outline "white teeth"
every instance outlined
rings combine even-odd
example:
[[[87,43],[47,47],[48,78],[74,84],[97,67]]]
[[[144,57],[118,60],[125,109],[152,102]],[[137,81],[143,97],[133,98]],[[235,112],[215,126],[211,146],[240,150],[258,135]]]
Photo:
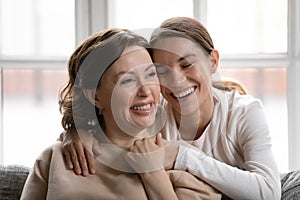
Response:
[[[178,98],[182,98],[187,96],[193,92],[194,92],[195,88],[193,87],[190,88],[185,91],[178,94],[174,94],[174,96]]]
[[[138,106],[133,106],[132,109],[135,110],[147,110],[151,108],[151,104],[146,104],[148,105]]]

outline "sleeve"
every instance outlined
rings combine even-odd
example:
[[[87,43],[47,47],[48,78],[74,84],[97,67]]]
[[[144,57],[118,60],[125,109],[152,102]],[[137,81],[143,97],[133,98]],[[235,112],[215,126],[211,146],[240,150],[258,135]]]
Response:
[[[180,146],[174,169],[180,169],[188,171],[211,185],[229,197],[236,199],[280,199],[281,193],[280,179],[277,167],[271,148],[271,144],[268,125],[262,108],[259,102],[255,102],[245,108],[238,117],[236,130],[237,132],[236,142],[239,147],[244,160],[242,169],[232,166],[217,160],[212,157],[207,156],[199,149],[184,146]]]
[[[173,185],[174,190],[178,198],[178,199],[182,200],[189,199],[198,200],[196,199],[203,200],[221,200],[222,196],[221,193],[211,186],[189,173],[181,170],[169,170],[167,172],[171,181]]]
[[[21,198],[21,200],[37,200],[46,199],[47,195],[48,185],[49,171],[51,152],[52,154],[52,150],[53,149],[49,148],[43,152],[35,162],[33,167],[30,172],[25,183],[22,193]]]

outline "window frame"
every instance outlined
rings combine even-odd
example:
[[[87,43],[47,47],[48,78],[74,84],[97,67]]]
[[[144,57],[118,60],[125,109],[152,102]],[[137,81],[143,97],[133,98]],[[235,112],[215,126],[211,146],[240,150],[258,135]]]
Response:
[[[300,118],[300,105],[296,103],[300,101],[300,87],[300,79],[296,79],[300,76],[300,1],[294,0],[288,0],[288,48],[286,54],[259,54],[226,56],[222,57],[222,67],[242,66],[253,67],[273,67],[286,66],[287,70],[287,90],[288,134],[288,147],[289,161],[288,165],[290,170],[300,169],[300,160],[297,159],[300,152],[300,146],[296,143],[300,141],[300,127],[300,123],[296,121]],[[108,0],[75,0],[75,44],[77,45],[88,36],[102,29],[107,28],[109,20],[109,11]],[[0,55],[0,114],[0,163],[3,163],[3,123],[3,93],[2,95],[3,87],[3,69],[12,67],[25,68],[38,68],[42,67],[54,69],[61,69],[65,68],[67,62],[67,58],[56,57],[50,58],[37,57],[39,58],[17,57],[4,57]],[[206,25],[206,14],[207,0],[193,0],[194,6],[193,13],[194,17]]]

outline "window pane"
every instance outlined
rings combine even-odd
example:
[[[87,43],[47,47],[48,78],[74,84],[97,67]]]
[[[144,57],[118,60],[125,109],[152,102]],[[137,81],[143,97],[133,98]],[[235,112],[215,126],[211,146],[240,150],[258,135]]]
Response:
[[[130,0],[126,1],[122,0],[109,0],[109,26],[114,27],[125,28],[134,30],[137,29],[141,29],[154,28],[160,25],[165,19],[176,16],[182,16],[193,17],[193,0],[184,0],[186,1],[178,0],[167,1],[155,0],[142,1],[138,0]]]
[[[207,27],[213,39],[217,49],[223,54],[237,54],[260,53],[283,53],[287,52],[287,0],[228,0],[224,1],[220,0],[209,0],[207,3],[208,12],[207,21]]]
[[[60,126],[61,115],[58,108],[58,91],[65,82],[67,76],[65,70],[33,70],[5,69],[4,67],[3,72],[3,164],[22,164],[26,166],[31,167],[37,157],[46,147],[55,142],[59,135],[63,129],[61,125]]]
[[[0,54],[10,56],[33,56],[37,55],[46,56],[68,56],[74,48],[75,42],[75,32],[74,1],[70,0],[66,1],[56,0],[0,0],[0,28],[1,32],[0,37]]]
[[[241,69],[237,68],[221,68],[219,72],[224,79],[232,79],[236,80],[244,85],[246,89],[249,94],[262,100],[270,126],[270,131],[272,139],[273,146],[272,146],[279,168],[281,172],[288,172],[288,137],[287,110],[286,87],[286,68],[261,68],[245,68]]]

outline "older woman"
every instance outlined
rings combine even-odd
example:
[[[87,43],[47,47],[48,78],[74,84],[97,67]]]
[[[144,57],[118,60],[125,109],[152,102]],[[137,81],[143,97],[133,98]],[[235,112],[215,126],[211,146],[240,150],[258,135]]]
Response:
[[[78,47],[72,55],[69,61],[69,81],[60,94],[60,107],[63,115],[62,124],[67,131],[75,128],[88,129],[91,133],[82,135],[82,141],[87,146],[96,139],[101,145],[101,155],[95,165],[95,175],[86,177],[77,176],[66,168],[60,142],[49,147],[38,158],[25,184],[21,198],[30,200],[53,199],[149,199],[220,199],[221,195],[216,190],[185,171],[165,171],[164,166],[163,148],[165,143],[157,132],[162,128],[163,115],[159,112],[160,88],[155,67],[147,50],[148,45],[145,39],[127,30],[109,29],[91,36]]]

